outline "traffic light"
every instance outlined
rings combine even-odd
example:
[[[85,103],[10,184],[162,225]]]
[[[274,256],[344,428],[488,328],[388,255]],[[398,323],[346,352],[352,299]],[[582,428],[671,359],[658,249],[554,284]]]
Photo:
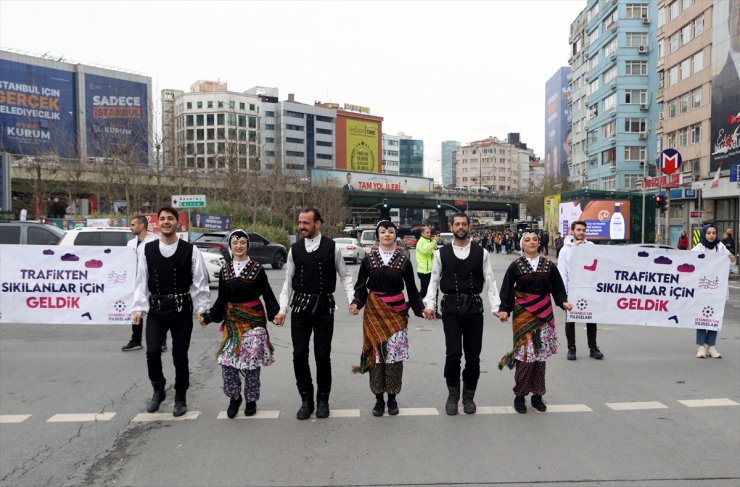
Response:
[[[383,209],[389,209],[388,200],[384,198],[382,201],[382,205]]]
[[[661,213],[664,213],[666,210],[666,198],[662,194],[658,194],[655,198],[655,204],[656,208],[660,210]]]
[[[436,208],[439,210],[442,209],[442,205],[440,201],[438,200],[436,204]]]

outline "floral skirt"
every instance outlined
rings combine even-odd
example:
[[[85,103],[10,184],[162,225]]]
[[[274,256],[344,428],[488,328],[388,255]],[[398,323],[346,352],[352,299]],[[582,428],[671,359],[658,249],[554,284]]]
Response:
[[[539,351],[535,352],[533,340],[528,340],[525,344],[514,350],[513,357],[516,361],[527,362],[543,361],[557,353],[557,341],[558,341],[556,329],[552,321],[541,328],[540,335],[542,345]]]
[[[274,362],[273,354],[270,350],[268,340],[268,333],[266,328],[258,327],[249,330],[242,334],[242,344],[240,356],[233,353],[233,346],[226,348],[218,357],[218,364],[231,367],[241,370],[253,370],[263,366],[268,366]]]
[[[405,361],[409,359],[409,349],[407,328],[405,328],[395,333],[388,338],[386,350],[386,355],[383,360],[378,349],[375,350],[375,363],[385,363],[387,364],[401,362]]]

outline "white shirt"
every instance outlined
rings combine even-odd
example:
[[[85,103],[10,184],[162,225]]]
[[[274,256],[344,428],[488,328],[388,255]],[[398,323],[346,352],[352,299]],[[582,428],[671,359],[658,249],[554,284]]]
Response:
[[[339,247],[335,245],[335,267],[349,304],[354,300],[354,289],[352,277],[346,266]],[[292,278],[295,272],[295,264],[292,255],[292,248],[288,253],[286,267],[286,276],[284,284],[279,297],[280,314],[287,314],[290,297],[292,293]],[[304,238],[302,241],[308,253],[312,253],[318,249],[321,241],[321,233],[319,233],[313,238]]]
[[[246,265],[250,262],[250,258],[247,256],[246,260],[240,261],[239,261],[232,259],[232,264],[235,276],[239,276]]]
[[[578,245],[593,245],[593,243],[584,239],[581,244],[575,244],[576,240],[572,239],[571,241],[567,241],[561,250],[557,260],[557,267],[560,273],[567,292],[569,284],[569,271],[570,261],[573,252]]]
[[[495,278],[488,260],[488,253],[484,249],[482,265],[485,284],[487,287],[487,296],[493,313],[497,312],[500,304],[499,292]],[[430,282],[427,294],[423,300],[426,309],[435,309],[436,300],[441,274],[442,265],[441,258],[441,250],[434,253],[434,259]],[[464,260],[469,256],[471,246],[469,240],[466,245],[461,247],[453,244],[453,250],[455,257]]]
[[[208,283],[207,270],[202,256],[198,248],[193,246],[191,262],[192,281],[189,290],[194,306],[198,313],[204,313],[210,305],[211,297]],[[148,312],[150,291],[147,284],[149,276],[147,263],[142,244],[138,253],[138,259],[136,281],[133,299],[132,312]],[[163,257],[168,258],[173,256],[176,252],[179,239],[174,243],[168,245],[159,239],[159,250]]]
[[[139,240],[137,236],[127,242],[127,247],[136,250],[137,252],[142,251],[145,244],[153,240],[158,239],[158,236],[148,231],[143,240]]]

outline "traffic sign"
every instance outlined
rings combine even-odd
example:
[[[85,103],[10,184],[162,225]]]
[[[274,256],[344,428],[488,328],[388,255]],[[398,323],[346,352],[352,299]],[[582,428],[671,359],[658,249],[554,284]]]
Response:
[[[658,161],[660,161],[659,166],[663,174],[670,175],[676,173],[680,167],[682,163],[682,158],[679,152],[674,149],[669,148],[662,151]]]
[[[206,195],[171,195],[171,203],[173,208],[204,208],[206,205]]]

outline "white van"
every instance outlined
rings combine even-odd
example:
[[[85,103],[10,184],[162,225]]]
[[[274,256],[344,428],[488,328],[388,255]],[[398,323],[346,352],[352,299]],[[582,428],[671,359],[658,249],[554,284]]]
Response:
[[[488,187],[480,186],[470,187],[470,191],[474,193],[490,193],[490,189]]]
[[[468,188],[466,187],[456,187],[455,186],[454,191],[463,192],[467,192],[468,190]]]
[[[367,251],[365,252],[369,252],[376,239],[376,234],[374,229],[372,230],[365,230],[361,233],[359,241],[361,247]]]

